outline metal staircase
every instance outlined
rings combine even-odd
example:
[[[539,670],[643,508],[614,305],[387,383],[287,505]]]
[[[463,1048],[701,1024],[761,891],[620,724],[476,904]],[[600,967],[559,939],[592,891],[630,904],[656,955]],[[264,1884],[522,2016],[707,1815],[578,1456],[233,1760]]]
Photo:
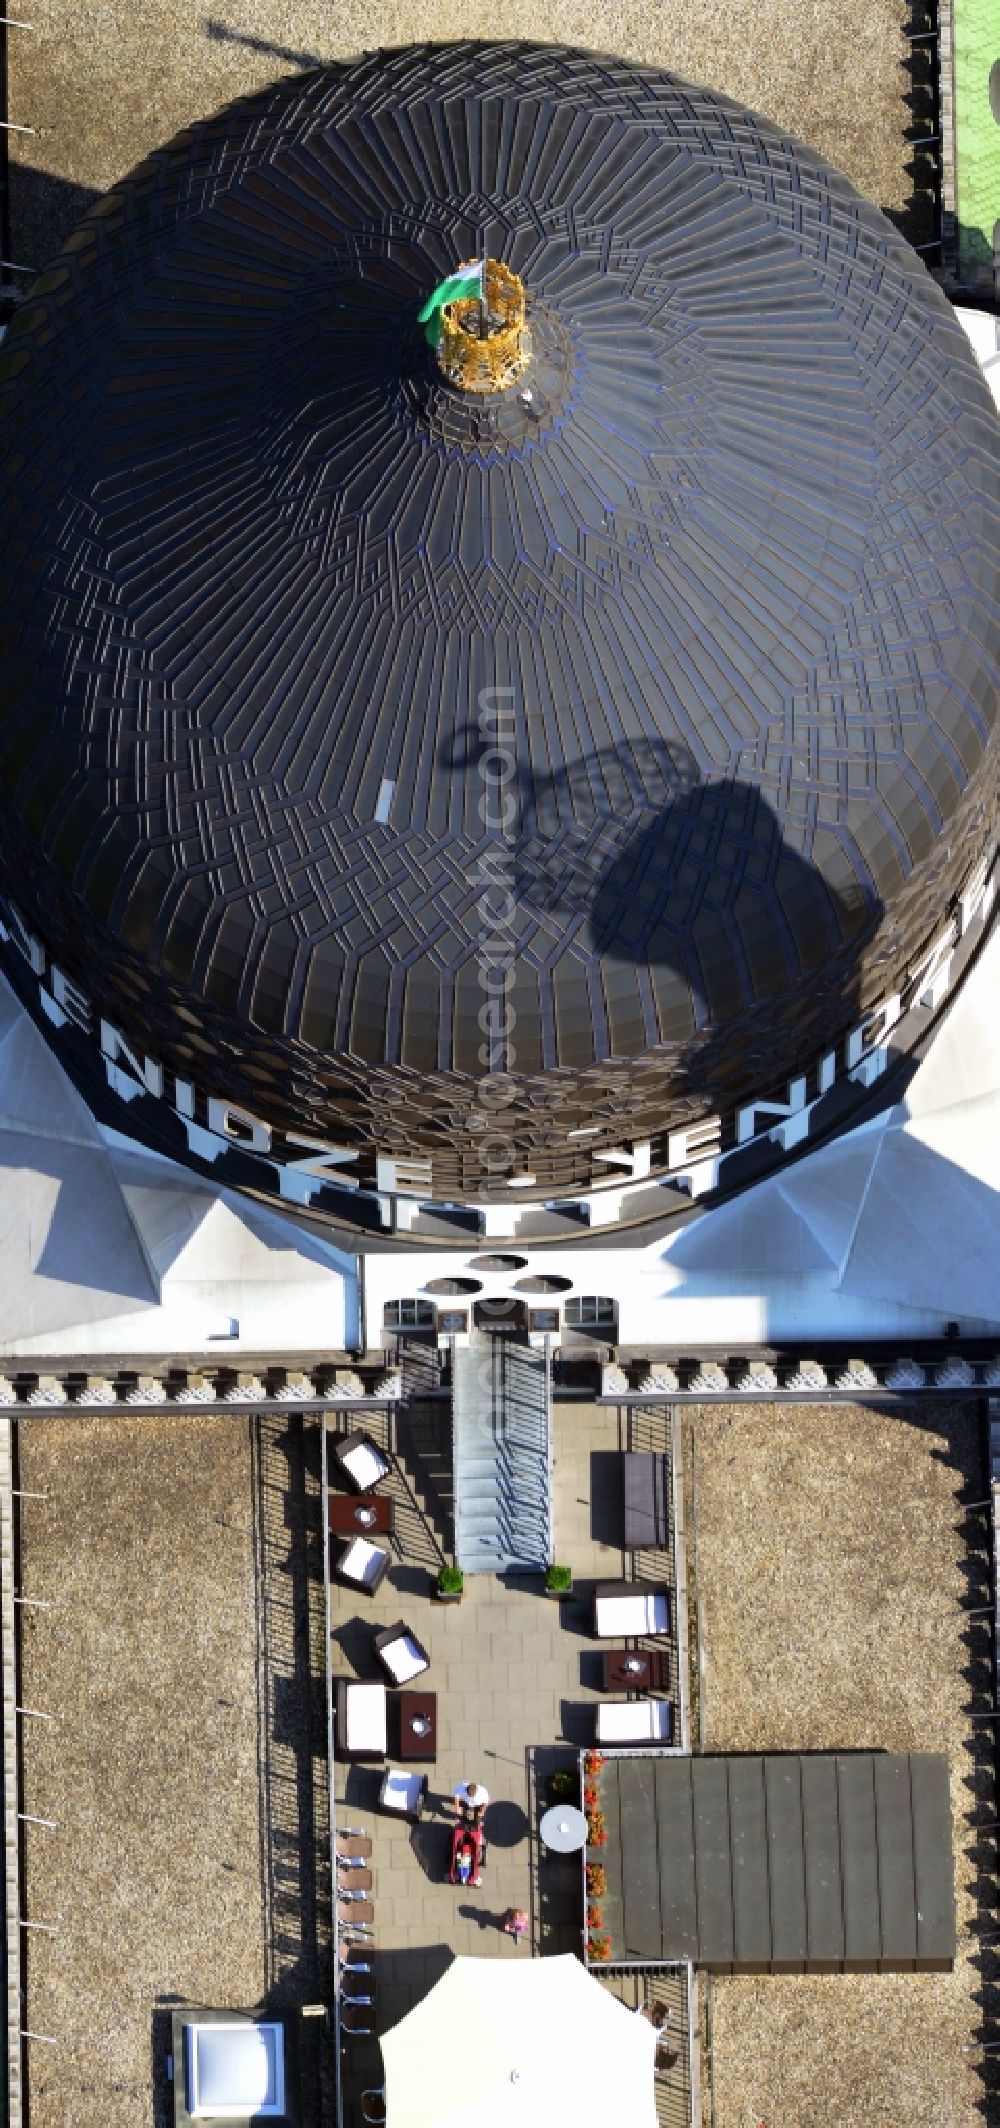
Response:
[[[456,1562],[465,1572],[542,1571],[552,1558],[552,1506],[549,1354],[516,1333],[475,1330],[468,1346],[452,1349],[452,1396]]]

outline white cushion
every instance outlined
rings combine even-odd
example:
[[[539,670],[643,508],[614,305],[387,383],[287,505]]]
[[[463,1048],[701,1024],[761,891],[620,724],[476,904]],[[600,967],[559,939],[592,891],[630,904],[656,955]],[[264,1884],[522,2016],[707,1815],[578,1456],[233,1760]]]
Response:
[[[382,1548],[359,1536],[350,1541],[341,1555],[337,1570],[339,1574],[365,1585],[372,1578],[385,1554]]]
[[[385,1458],[373,1447],[367,1443],[359,1443],[339,1459],[359,1487],[365,1488],[375,1483],[386,1474],[390,1466]]]
[[[406,1634],[382,1646],[379,1652],[382,1660],[390,1670],[396,1681],[401,1684],[428,1668],[426,1657],[410,1634]]]
[[[671,1709],[668,1701],[643,1700],[600,1703],[597,1709],[597,1739],[601,1742],[642,1742],[669,1741],[671,1733]]]
[[[284,2033],[280,2023],[233,2023],[191,2024],[184,2026],[187,2112],[194,2118],[277,2118],[285,2115]]]
[[[665,1634],[669,1632],[669,1605],[666,1593],[642,1594],[637,1590],[613,1596],[599,1596],[596,1600],[596,1631],[598,1636],[631,1636]]]
[[[387,1750],[387,1714],[386,1687],[376,1683],[349,1683],[346,1688],[346,1735],[342,1742],[347,1752],[370,1751],[384,1756]]]
[[[391,1768],[386,1775],[380,1800],[385,1808],[410,1814],[417,1809],[423,1786],[423,1776]]]

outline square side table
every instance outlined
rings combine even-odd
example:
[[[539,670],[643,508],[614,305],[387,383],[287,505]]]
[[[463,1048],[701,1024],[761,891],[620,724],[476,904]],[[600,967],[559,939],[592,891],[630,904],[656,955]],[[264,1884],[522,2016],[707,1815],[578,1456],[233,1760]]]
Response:
[[[331,1535],[344,1538],[359,1535],[372,1538],[394,1535],[394,1504],[391,1497],[385,1494],[363,1495],[329,1492],[328,1497],[328,1524]]]
[[[626,1649],[613,1649],[603,1651],[603,1690],[609,1691],[643,1692],[650,1686],[651,1660],[648,1654]],[[630,1664],[638,1664],[639,1668],[626,1668]]]
[[[404,1760],[435,1761],[437,1748],[437,1696],[434,1691],[400,1691],[397,1702],[399,1725],[399,1757]]]

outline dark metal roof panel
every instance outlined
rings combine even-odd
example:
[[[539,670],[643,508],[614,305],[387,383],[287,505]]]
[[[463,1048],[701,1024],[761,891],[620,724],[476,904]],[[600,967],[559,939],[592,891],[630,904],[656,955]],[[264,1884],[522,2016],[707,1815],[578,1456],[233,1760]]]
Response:
[[[772,1947],[763,1765],[759,1757],[731,1758],[729,1765],[729,1793],[734,1921],[734,1963],[745,1971],[766,1971],[772,1959]]]
[[[840,1829],[844,1927],[844,1966],[847,1971],[876,1971],[881,1953],[881,1933],[873,1760],[866,1754],[838,1757],[836,1764]]]
[[[844,1954],[844,1938],[836,1762],[831,1756],[806,1757],[801,1760],[801,1771],[809,1964],[811,1970],[836,1970]]]
[[[791,1755],[784,1757],[770,1756],[764,1759],[768,1862],[771,1892],[772,1969],[779,1972],[803,1971],[808,1955],[800,1760]]]
[[[955,1880],[952,1844],[952,1819],[948,1763],[941,1755],[915,1754],[910,1759],[913,1841],[916,1887],[916,1963],[919,1970],[950,1970],[956,1951]]]
[[[631,1957],[627,1931],[628,1917],[624,1903],[622,1878],[624,1847],[621,1831],[621,1800],[618,1773],[619,1761],[608,1760],[602,1785],[602,1801],[607,1827],[607,1845],[602,1849],[593,1849],[593,1858],[604,1865],[607,1879],[607,1891],[599,1902],[607,1929],[613,1940],[625,1946],[625,1955]]]
[[[670,1942],[672,1956],[695,1959],[699,1954],[698,1907],[693,1824],[692,1762],[688,1757],[665,1758],[656,1764],[655,1784],[657,1817],[660,1828],[659,1859],[662,1942]]]
[[[716,1969],[730,1966],[734,1956],[734,1923],[728,1777],[727,1761],[723,1758],[693,1758],[692,1764],[693,1817],[698,1909],[698,1926],[701,1962]]]
[[[947,1760],[941,1755],[844,1754],[693,1757],[649,1754],[609,1760],[603,1782],[609,1832],[606,1919],[625,1962],[693,1960],[714,1970],[779,1971],[947,1970],[955,1957],[952,1839]]]
[[[916,1910],[910,1768],[908,1759],[904,1755],[887,1754],[876,1757],[873,1763],[876,1805],[883,1970],[901,1971],[912,1970],[916,1956]]]
[[[618,1762],[618,1783],[620,1796],[621,1876],[627,1950],[630,1959],[656,1961],[662,1954],[656,1801],[650,1761],[625,1758]]]

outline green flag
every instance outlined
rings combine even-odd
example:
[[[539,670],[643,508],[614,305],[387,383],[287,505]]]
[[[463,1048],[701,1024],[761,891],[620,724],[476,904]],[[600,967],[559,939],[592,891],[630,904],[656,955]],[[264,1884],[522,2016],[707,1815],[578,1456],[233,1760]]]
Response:
[[[439,283],[426,300],[418,314],[418,322],[426,327],[426,336],[431,345],[436,345],[440,337],[440,312],[444,305],[461,298],[474,297],[482,298],[484,294],[484,277],[485,261],[478,261],[462,267]]]

